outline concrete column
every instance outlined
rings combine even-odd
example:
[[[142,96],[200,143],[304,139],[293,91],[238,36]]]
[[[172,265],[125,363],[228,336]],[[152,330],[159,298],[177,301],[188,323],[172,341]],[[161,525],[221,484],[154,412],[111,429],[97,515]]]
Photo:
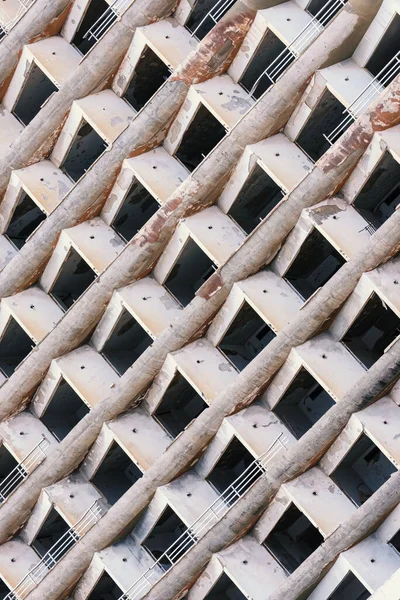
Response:
[[[0,44],[0,91],[7,76],[11,74],[17,63],[19,57],[19,53],[22,47],[33,40],[37,40],[48,35],[53,35],[60,30],[61,25],[58,21],[63,12],[72,4],[72,0],[37,0],[10,31]]]
[[[266,472],[217,524],[200,539],[197,543],[144,597],[149,600],[165,600],[179,596],[196,578],[213,553],[220,551],[246,532],[261,514],[281,484],[301,474],[310,466],[310,458],[315,463],[323,453],[330,441],[340,433],[352,413],[366,406],[385,391],[400,376],[400,343],[398,340],[370,369],[339,403],[332,407],[303,437],[284,454],[278,464]],[[30,595],[30,600],[53,599],[65,597],[80,575],[89,564],[94,553],[114,542],[122,531],[127,531],[132,524],[132,520],[147,503],[141,492],[148,489],[151,481],[156,481],[156,486],[166,483],[164,470],[157,468],[157,474],[152,467],[106,514],[37,587]],[[298,597],[297,590],[303,591],[312,583],[325,566],[335,558],[339,552],[355,544],[372,531],[400,500],[400,473],[396,473],[375,494],[329,537],[325,543],[308,559],[311,573],[301,566],[299,576],[295,578],[296,588],[291,587],[288,580],[270,600],[293,600]],[[182,453],[191,453],[193,449],[186,438]],[[193,436],[192,425],[177,441],[176,446],[182,438]],[[195,426],[204,414],[220,402],[217,398],[211,408],[204,411],[196,421]],[[315,555],[315,567],[312,560]],[[247,367],[238,378],[245,373]]]
[[[123,158],[144,152],[161,142],[171,119],[182,103],[187,87],[192,83],[203,81],[226,70],[251,23],[253,13],[246,7],[236,10],[234,16],[221,20],[199,46],[160,89],[110,148],[99,159],[37,230],[20,251],[0,273],[0,296],[9,296],[37,280],[61,229],[72,226],[87,216],[93,204],[99,201],[109,188],[110,182],[119,168]],[[142,256],[146,255],[147,264],[152,264],[164,247],[179,219],[211,203],[226,182],[228,176],[247,144],[255,143],[280,130],[286,122],[315,70],[350,56],[378,9],[380,2],[351,0],[313,43],[293,64],[274,86],[270,88],[258,102],[171,197],[170,201],[152,218],[130,244],[132,248],[139,247]],[[47,108],[46,104],[35,119]],[[227,51],[227,40],[232,44]]]

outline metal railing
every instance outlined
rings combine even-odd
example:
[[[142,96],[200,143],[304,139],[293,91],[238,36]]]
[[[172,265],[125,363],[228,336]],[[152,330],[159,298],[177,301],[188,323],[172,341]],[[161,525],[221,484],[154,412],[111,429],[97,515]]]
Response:
[[[224,515],[266,471],[266,466],[284,447],[285,451],[288,438],[281,433],[261,456],[253,461],[231,485],[212,503],[190,527],[186,529],[152,565],[134,583],[118,600],[137,600],[162,577],[165,571],[163,564],[167,562],[172,566],[176,562],[194,545],[203,534],[220,520]]]
[[[133,0],[114,0],[99,18],[95,22],[87,32],[83,36],[83,38],[89,40],[93,39],[97,42],[101,36],[105,34],[111,26],[133,2]]]
[[[192,32],[191,36],[195,36],[197,32],[205,22],[208,18],[212,20],[215,25],[218,22],[227,10],[234,4],[235,0],[218,0],[214,6],[210,10],[203,18],[197,26]]]
[[[342,113],[347,115],[329,135],[323,134],[326,140],[332,145],[364,110],[377,98],[400,72],[400,50],[372,80],[361,92],[356,98]]]
[[[19,4],[18,10],[15,16],[11,20],[6,23],[0,24],[0,40],[4,38],[4,37],[16,24],[20,19],[28,10],[32,6],[36,0],[18,0]]]
[[[269,65],[261,74],[256,81],[249,92],[253,96],[262,78],[267,77],[271,83],[275,83],[292,61],[294,59],[298,57],[323,29],[340,8],[346,4],[347,0],[328,0],[325,4],[291,42]]]
[[[96,500],[83,515],[76,524],[60,537],[58,541],[44,554],[39,563],[32,568],[9,594],[3,600],[21,600],[27,596],[44,578],[55,566],[60,559],[73,547],[80,538],[84,536],[91,527],[101,518],[102,514],[101,508]]]
[[[46,457],[45,451],[50,444],[46,438],[42,438],[14,469],[0,482],[0,503],[4,503],[9,496],[29,475]]]

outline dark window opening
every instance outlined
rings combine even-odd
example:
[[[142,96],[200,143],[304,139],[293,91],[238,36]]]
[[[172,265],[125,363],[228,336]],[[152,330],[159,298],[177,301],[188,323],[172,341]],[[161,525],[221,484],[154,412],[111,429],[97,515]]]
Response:
[[[104,0],[91,0],[91,1],[81,22],[73,38],[71,43],[84,55],[93,47],[96,42],[96,38],[91,36],[84,38],[85,35],[91,27],[95,25],[98,19],[100,19],[107,10],[107,14],[105,18],[109,26],[117,19],[117,15],[112,10],[111,12],[109,3]],[[106,31],[106,29],[101,29],[101,33]],[[101,22],[97,25],[100,26]]]
[[[217,346],[221,351],[235,366],[240,371],[248,365],[267,345],[276,335],[260,316],[251,308],[247,302],[245,302],[223,338]]]
[[[126,309],[124,309],[114,329],[103,348],[102,354],[120,375],[123,375],[128,368],[135,362],[148,347],[152,344],[153,340],[141,326]]]
[[[193,240],[189,238],[164,284],[165,286],[184,307],[191,301],[197,291],[201,286],[214,272],[213,263],[209,257],[205,254]]]
[[[22,91],[12,113],[25,125],[28,125],[37,114],[45,101],[49,98],[52,93],[57,91],[57,88],[34,62],[23,87]]]
[[[305,124],[296,141],[296,142],[308,155],[312,159],[316,161],[330,148],[330,144],[325,138],[323,134],[330,135],[335,128],[342,122],[345,117],[343,113],[344,107],[340,101],[328,90],[326,90],[317,105],[312,111],[310,117]],[[351,124],[351,120],[349,120],[347,128]],[[344,133],[345,129],[344,130],[340,133]]]
[[[297,291],[304,299],[308,299],[318,288],[323,286],[340,268],[346,261],[321,233],[317,229],[313,229],[302,245],[300,250],[286,274],[285,278]]]
[[[117,600],[123,596],[123,592],[117,585],[111,577],[104,571],[101,577],[93,590],[89,596],[87,600]]]
[[[211,151],[225,135],[225,129],[221,123],[215,118],[202,103],[189,127],[186,131],[175,155],[189,171],[193,171]]]
[[[7,377],[10,377],[19,364],[25,359],[35,345],[33,341],[18,323],[11,317],[0,343],[0,368]]]
[[[400,319],[388,306],[384,304],[378,295],[374,292],[362,310],[360,314],[343,337],[342,341],[347,348],[352,352],[365,367],[370,368],[383,354],[385,349],[400,333]]]
[[[332,398],[324,389],[310,374],[306,369],[301,368],[282,398],[273,410],[298,440],[303,435],[335,404]]]
[[[146,46],[135,68],[133,75],[126,92],[123,96],[135,110],[139,111],[157,91],[170,75],[170,71],[166,64],[147,46]]]
[[[317,528],[313,526],[306,516],[298,510],[299,509],[292,503],[264,541],[263,545],[276,559],[287,572],[291,573],[318,548],[323,541],[323,538]]]
[[[223,493],[247,468],[255,460],[252,455],[236,437],[233,438],[212,470],[206,478],[219,493]],[[239,486],[241,496],[256,479],[244,477]],[[237,498],[229,494],[229,502],[234,502]]]
[[[400,555],[400,529],[389,541],[389,542],[397,551]]]
[[[115,504],[130,487],[143,475],[139,469],[132,461],[121,447],[114,441],[109,450],[91,481],[94,486],[99,490],[111,505]]]
[[[82,257],[72,248],[71,248],[55,282],[50,292],[51,296],[65,309],[70,308],[77,299],[82,295],[89,285],[93,282],[96,277],[95,273]]]
[[[128,243],[136,234],[157,211],[159,207],[158,203],[142,184],[138,181],[134,180],[112,224],[113,227]]]
[[[19,249],[24,245],[27,239],[46,217],[46,216],[33,200],[23,191],[22,192],[9,224],[5,233],[6,237]]]
[[[10,590],[10,589],[2,579],[0,577],[0,597],[4,598],[9,594]],[[1,33],[1,29],[0,31],[0,41],[2,37]]]
[[[151,555],[155,560],[159,559],[168,548],[186,531],[187,527],[171,508],[167,506],[150,533],[141,544]],[[166,556],[161,558],[160,565],[164,570],[168,570],[173,562],[176,562],[189,548],[194,542],[183,545],[178,542],[171,552],[172,563]]]
[[[372,75],[376,76],[400,50],[400,38],[399,34],[400,28],[400,17],[397,12],[378,45],[374,51],[366,66]],[[389,67],[388,71],[384,73],[379,79],[385,86],[389,85],[396,75],[398,71],[394,68],[392,69]],[[391,74],[386,77],[385,74],[389,73],[390,70]]]
[[[345,577],[340,584],[329,597],[327,600],[366,600],[370,598],[370,594],[360,581],[356,578],[352,572],[349,572]]]
[[[63,163],[62,168],[75,182],[81,178],[84,174],[103,152],[108,147],[104,141],[91,126],[90,124],[84,121],[80,127],[75,137],[71,147]]]
[[[61,379],[59,384],[49,404],[41,418],[41,420],[60,442],[89,411],[88,407],[65,380]]]
[[[3,444],[0,447],[0,493],[1,491],[0,503],[3,501],[2,497],[6,498],[12,493],[21,482],[23,478],[27,473],[21,465],[20,469],[21,473],[17,475],[15,473],[11,478],[10,476],[11,472],[17,467],[18,463],[12,454],[11,454]]]
[[[229,577],[224,573],[223,573],[211,590],[204,599],[207,600],[244,600],[247,598],[240,591],[233,583]]]
[[[400,165],[392,156],[389,152],[386,152],[359,193],[354,202],[355,207],[365,219],[378,228],[392,215],[400,201]]]
[[[194,8],[190,16],[186,25],[190,32],[194,32],[209,11],[215,7],[215,0],[197,0]],[[212,18],[207,17],[196,32],[196,36],[199,40],[203,39],[214,26],[215,24]],[[224,9],[225,4],[219,6],[218,11],[218,21],[223,17],[230,7],[229,1]]]
[[[191,421],[197,417],[207,406],[205,402],[181,374],[177,372],[165,393],[154,415],[157,419],[174,438],[180,434]]]
[[[360,506],[389,479],[390,475],[396,471],[395,467],[365,434],[362,434],[358,441],[354,445],[336,469],[331,475],[332,479],[349,498],[353,501],[356,506]]]
[[[339,11],[342,7],[341,3],[337,3],[333,4],[330,2],[327,7],[327,9],[318,15],[318,21],[322,22],[325,27]],[[316,16],[327,3],[327,0],[311,0],[307,8],[307,12],[313,16]]]
[[[66,522],[53,507],[39,531],[35,539],[32,543],[32,546],[36,551],[41,558],[51,549],[70,528]],[[65,553],[69,550],[74,541],[71,536],[71,542],[64,538],[57,547],[57,560],[60,560]],[[65,539],[65,545],[63,542]]]
[[[261,222],[282,199],[282,190],[260,166],[256,165],[241,189],[236,199],[230,209],[228,213],[242,228],[248,234]]]
[[[271,79],[265,74],[260,77],[266,69],[274,82],[277,78],[293,62],[294,56],[287,50],[279,59],[278,57],[286,48],[285,44],[270,30],[268,30],[252,59],[250,61],[240,81],[243,87],[250,93],[254,84],[259,80],[253,93],[253,97],[257,99],[272,85]]]

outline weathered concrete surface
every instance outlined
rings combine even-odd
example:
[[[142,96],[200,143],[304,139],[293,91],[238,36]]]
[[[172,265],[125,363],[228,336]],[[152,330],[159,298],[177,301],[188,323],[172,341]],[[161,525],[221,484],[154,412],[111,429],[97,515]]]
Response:
[[[7,154],[0,158],[0,195],[5,191],[12,169],[18,169],[40,160],[45,156],[49,148],[40,150],[45,143],[53,139],[73,101],[83,97],[95,91],[99,91],[118,64],[130,44],[135,29],[167,16],[171,13],[175,6],[177,0],[135,0],[132,5],[83,59],[74,73],[46,103],[35,117],[12,144]]]
[[[93,205],[100,204],[113,182],[124,158],[140,154],[162,143],[173,118],[182,104],[191,83],[198,83],[226,71],[233,59],[250,26],[256,11],[239,1],[233,8],[209,33],[199,44],[173,76],[159,90],[141,111],[136,116],[125,130],[67,195],[60,204],[42,224],[13,260],[0,274],[0,296],[4,297],[19,291],[36,280],[44,267],[62,229],[73,226],[88,217],[89,212],[93,213],[97,212]],[[277,0],[264,0],[264,4],[275,4]]]
[[[72,4],[71,0],[37,0],[27,12],[10,31],[0,44],[0,91],[4,81],[15,67],[18,61],[20,51],[24,45],[47,35],[55,35],[61,28],[62,23],[59,22],[60,15]],[[55,32],[51,27],[55,25]]]
[[[304,472],[310,465],[318,461],[328,445],[342,430],[352,413],[363,408],[388,389],[400,376],[400,340],[385,353],[343,398],[340,402],[335,405],[295,444],[284,454],[278,464],[271,468],[250,490],[189,552],[186,556],[167,572],[163,579],[144,597],[150,600],[167,600],[181,596],[186,587],[196,578],[212,554],[221,550],[246,532],[264,510],[268,502],[281,484]],[[31,600],[39,600],[44,597],[50,600],[65,597],[80,575],[89,564],[94,552],[111,544],[120,534],[131,526],[132,520],[146,505],[151,496],[145,499],[151,486],[157,487],[166,483],[171,472],[171,461],[166,459],[171,449],[175,449],[175,459],[182,463],[194,458],[193,451],[199,436],[205,441],[208,436],[209,418],[201,418],[209,411],[215,415],[221,411],[223,393],[172,445],[156,463],[124,495],[37,587],[30,595]],[[318,572],[340,552],[370,533],[400,500],[400,473],[397,473],[346,522],[340,527],[342,535],[336,530],[319,550]],[[249,375],[247,367],[237,378],[247,379]],[[284,600],[297,596],[272,596]],[[180,459],[176,453],[177,447],[180,447]],[[175,476],[179,474],[174,460]]]
[[[276,132],[285,124],[314,70],[350,55],[376,11],[380,3],[363,2],[360,14],[356,13],[359,3],[354,0],[355,7],[349,2],[305,53],[298,58],[282,77],[257,103],[172,196],[169,201],[146,225],[134,239],[131,246],[140,248],[141,254],[145,253],[147,268],[154,262],[165,246],[179,218],[199,210],[212,202],[225,183],[231,170],[247,145],[261,140]],[[102,155],[85,176],[71,191],[48,219],[43,222],[31,238],[0,274],[0,297],[8,296],[22,289],[37,279],[62,228],[70,227],[83,218],[91,206],[109,187],[110,179],[116,172],[124,156],[145,151],[151,146],[150,139],[155,143],[157,138],[146,135],[148,127],[153,135],[154,119],[160,119],[157,125],[160,140],[168,123],[167,115],[161,116],[166,108],[170,119],[173,107],[179,108],[186,85],[180,78],[179,74],[166,83],[115,142],[112,149]],[[228,65],[226,53],[218,54],[222,40],[218,24],[203,41],[210,40],[207,44],[200,44],[184,64],[182,79],[187,79],[189,71],[195,78],[197,73],[189,70],[189,63],[198,69],[200,63],[210,64],[211,57],[219,59],[213,61],[213,73],[218,73]],[[248,25],[249,18],[246,12],[242,17]],[[203,73],[204,77],[211,75],[208,67]],[[228,18],[226,27],[229,32],[232,26]],[[236,52],[236,46],[229,55],[231,60]]]
[[[282,330],[270,343],[237,377],[234,384],[227,388],[168,449],[150,470],[153,474],[155,487],[146,488],[151,497],[159,483],[157,476],[165,475],[164,484],[185,470],[204,449],[215,434],[225,416],[249,404],[260,392],[286,359],[291,349],[304,342],[315,334],[334,311],[338,309],[353,290],[362,273],[376,267],[400,247],[400,211],[397,211],[370,239],[368,245],[356,254],[302,309],[296,319]],[[229,277],[231,281],[239,274],[249,270],[249,258],[254,254],[256,260],[260,260],[268,237],[267,233],[274,231],[274,224],[267,219],[258,230],[259,235],[250,237],[248,241],[227,264],[227,274],[223,273],[224,286],[206,300],[198,295],[182,312],[182,317],[173,322],[171,328],[161,335],[124,375],[107,398],[103,399],[70,433],[60,444],[56,451],[30,476],[10,498],[6,504],[7,510],[0,509],[0,533],[2,542],[20,527],[40,493],[41,489],[68,474],[80,463],[91,444],[95,441],[103,422],[111,419],[127,408],[146,387],[158,371],[169,352],[177,349],[211,318],[228,293],[229,286],[226,282]],[[311,178],[311,173],[297,189],[295,198],[308,198],[303,183]],[[18,395],[18,385],[11,394],[3,396],[2,401],[12,408],[13,394]],[[280,205],[286,208],[288,219],[292,204],[288,201]],[[69,327],[75,327],[72,319],[60,335],[67,335]],[[314,179],[308,182],[308,191],[315,190]],[[231,261],[237,261],[235,269],[231,265]],[[18,384],[23,387],[24,379],[20,379]],[[32,360],[31,370],[36,366]],[[47,356],[51,349],[45,349]]]

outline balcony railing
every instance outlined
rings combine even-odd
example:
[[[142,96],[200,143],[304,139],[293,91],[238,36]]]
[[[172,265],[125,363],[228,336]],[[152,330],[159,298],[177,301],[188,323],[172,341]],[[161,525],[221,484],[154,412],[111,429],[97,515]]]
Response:
[[[133,2],[133,0],[114,0],[104,12],[84,35],[83,38],[89,40],[93,39],[97,42],[108,30],[111,26]]]
[[[4,503],[11,494],[29,475],[46,457],[46,450],[50,444],[46,438],[42,438],[24,458],[3,480],[0,484],[0,503]]]
[[[266,466],[282,449],[286,449],[287,438],[281,433],[261,456],[253,461],[233,483],[220,495],[192,525],[183,532],[159,558],[142,575],[118,600],[137,600],[155,584],[162,576],[164,570],[163,563],[169,562],[171,566],[181,558],[198,540],[203,535],[225,515],[228,511],[244,494],[266,471]]]
[[[342,6],[346,4],[347,0],[328,0],[325,4],[284,50],[277,56],[261,74],[256,81],[250,91],[252,97],[264,76],[272,83],[275,83],[292,61],[302,53],[325,27]]]
[[[16,24],[34,3],[37,0],[18,0],[19,4],[18,10],[15,16],[11,20],[6,23],[0,24],[0,42],[7,34]]]
[[[102,516],[102,511],[100,506],[96,500],[83,515],[76,524],[65,533],[60,538],[41,559],[39,563],[32,568],[9,594],[3,600],[21,600],[27,596],[45,577],[55,566],[62,557],[75,545],[78,540],[84,536],[87,532]]]
[[[197,26],[192,32],[192,36],[195,36],[197,32],[209,18],[215,25],[233,4],[234,4],[235,0],[218,0],[211,10],[206,14]]]
[[[400,72],[400,50],[372,80],[362,91],[356,98],[342,113],[347,115],[336,128],[328,135],[323,134],[325,138],[331,146],[347,129],[357,117],[361,115],[364,111],[385,89]]]

